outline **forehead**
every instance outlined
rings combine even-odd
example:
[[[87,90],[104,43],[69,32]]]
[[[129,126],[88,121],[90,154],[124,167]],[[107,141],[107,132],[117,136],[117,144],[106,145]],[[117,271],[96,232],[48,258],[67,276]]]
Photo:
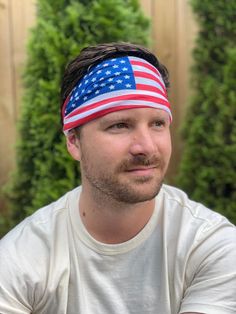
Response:
[[[109,113],[95,120],[99,123],[116,119],[131,119],[138,120],[158,118],[165,119],[169,119],[169,115],[168,114],[165,110],[153,108],[137,108],[133,109],[129,109],[121,110]]]

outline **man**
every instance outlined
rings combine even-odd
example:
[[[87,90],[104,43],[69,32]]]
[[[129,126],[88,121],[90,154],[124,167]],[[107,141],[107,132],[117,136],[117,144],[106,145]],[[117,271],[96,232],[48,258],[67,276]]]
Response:
[[[82,181],[82,186],[71,191],[54,203],[39,210],[16,227],[1,241],[0,258],[0,313],[9,314],[19,313],[102,314],[152,313],[167,314],[187,313],[230,314],[236,313],[236,231],[234,226],[222,216],[189,199],[184,192],[163,184],[171,153],[170,126],[172,118],[166,88],[168,84],[168,73],[164,66],[146,49],[132,44],[114,43],[85,48],[67,67],[62,86],[62,112],[63,130],[66,136],[68,151],[75,160],[80,162]]]

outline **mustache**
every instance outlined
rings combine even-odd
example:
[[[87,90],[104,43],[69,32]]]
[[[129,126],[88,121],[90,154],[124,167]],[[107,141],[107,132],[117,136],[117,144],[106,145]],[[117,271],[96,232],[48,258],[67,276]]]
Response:
[[[138,156],[133,156],[133,157],[123,161],[118,168],[118,171],[127,171],[137,166],[152,167],[158,167],[163,164],[162,163],[161,159],[156,156],[156,155],[149,157],[148,157],[144,155],[136,155]]]

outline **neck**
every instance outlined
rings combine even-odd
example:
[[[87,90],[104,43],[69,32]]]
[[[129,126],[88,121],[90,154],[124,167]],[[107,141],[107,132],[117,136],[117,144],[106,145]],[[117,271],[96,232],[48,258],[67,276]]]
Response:
[[[94,237],[97,240],[104,243],[111,244],[121,243],[129,240],[139,233],[142,230],[149,220],[154,210],[155,202],[154,198],[152,200],[134,204],[130,204],[119,202],[111,198],[100,194],[93,195],[88,189],[82,187],[82,191],[79,204],[80,214],[82,221],[90,235]]]

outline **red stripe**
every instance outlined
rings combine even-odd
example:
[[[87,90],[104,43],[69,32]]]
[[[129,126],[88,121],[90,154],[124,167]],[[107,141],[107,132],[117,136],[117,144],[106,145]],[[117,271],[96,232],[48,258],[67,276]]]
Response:
[[[134,65],[142,66],[152,71],[156,74],[161,77],[161,75],[159,71],[156,69],[158,68],[156,68],[150,64],[145,63],[140,61],[132,60],[130,60],[130,62],[133,66]]]
[[[154,86],[143,84],[136,84],[137,91],[138,90],[143,90],[155,92],[162,95],[162,96],[166,98],[166,94],[164,94],[162,90]]]
[[[69,94],[66,99],[62,107],[61,112],[62,118],[64,118],[65,114],[66,107],[70,99],[71,94]]]
[[[147,101],[159,103],[164,105],[170,108],[170,106],[169,102],[158,97],[146,95],[138,94],[131,94],[127,95],[122,95],[106,99],[102,100],[87,106],[83,107],[79,107],[75,110],[66,116],[66,118],[69,118],[81,113],[85,112],[89,110],[106,104],[112,102],[116,101],[135,100],[145,100]]]

